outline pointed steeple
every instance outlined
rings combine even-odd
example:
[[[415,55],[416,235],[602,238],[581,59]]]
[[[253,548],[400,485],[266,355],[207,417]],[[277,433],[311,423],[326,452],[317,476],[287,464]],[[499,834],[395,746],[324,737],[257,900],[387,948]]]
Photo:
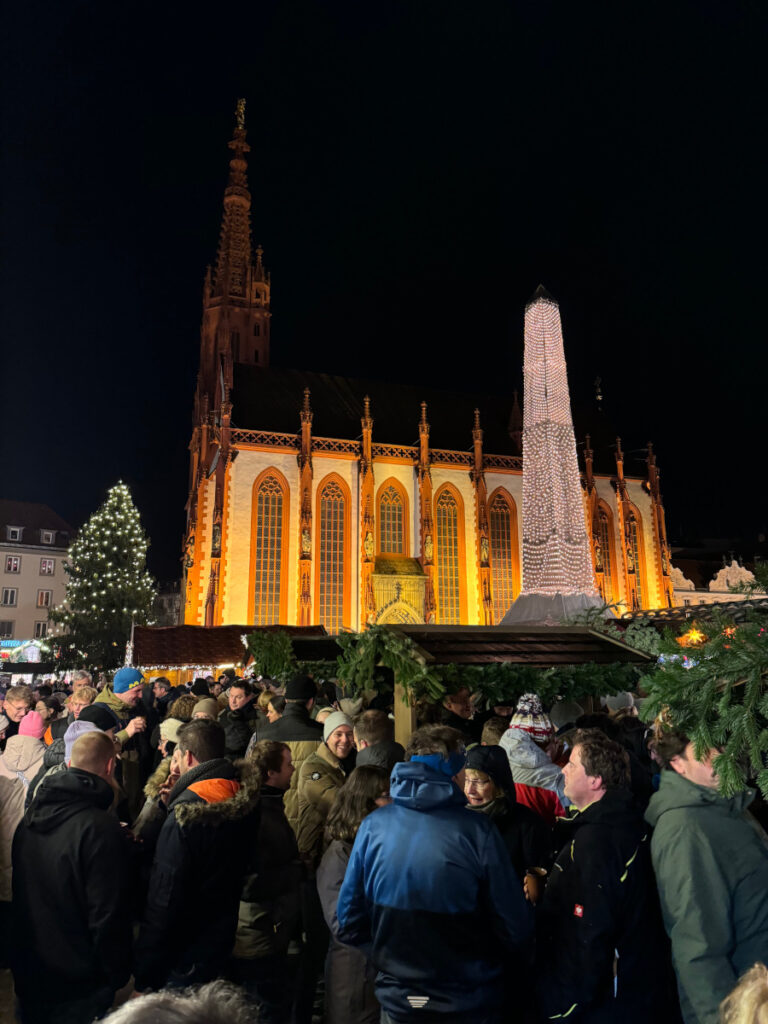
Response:
[[[251,150],[246,140],[245,115],[245,100],[239,98],[236,109],[236,124],[232,140],[228,144],[233,153],[229,166],[229,179],[224,195],[224,207],[213,287],[214,294],[232,297],[247,297],[247,278],[251,263],[251,227],[250,220],[251,196],[248,187],[246,154]]]

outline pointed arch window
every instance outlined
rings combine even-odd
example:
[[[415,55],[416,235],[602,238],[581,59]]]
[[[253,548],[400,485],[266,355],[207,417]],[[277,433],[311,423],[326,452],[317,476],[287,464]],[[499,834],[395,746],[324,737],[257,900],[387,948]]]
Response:
[[[632,510],[629,517],[629,538],[631,554],[635,569],[635,576],[637,592],[638,606],[641,608],[645,607],[644,564],[644,556],[642,540],[642,524],[638,511]]]
[[[316,578],[318,621],[331,633],[338,633],[349,622],[349,585],[347,577],[351,571],[349,551],[350,535],[350,503],[348,487],[336,476],[330,478],[320,486],[318,501],[318,528]]]
[[[378,550],[382,554],[408,555],[407,535],[408,517],[408,501],[406,493],[398,481],[391,479],[384,482],[378,492],[377,513],[379,545]]]
[[[599,564],[602,568],[602,598],[607,603],[613,603],[616,599],[615,585],[616,583],[613,532],[613,520],[609,511],[601,505],[598,509],[597,530],[597,540],[600,546],[599,557]],[[598,582],[601,576],[598,574]]]
[[[459,624],[466,618],[464,586],[464,528],[463,505],[457,492],[446,486],[438,493],[435,503],[437,586],[437,598],[440,623],[445,624]]]
[[[515,582],[519,566],[517,554],[517,520],[515,506],[511,498],[499,491],[491,499],[489,506],[490,552],[494,623],[498,624],[511,606],[516,596]]]
[[[285,578],[285,568],[287,561],[289,494],[287,482],[277,469],[268,469],[255,481],[252,510],[251,571],[249,619],[256,625],[271,625],[286,621],[287,605],[287,584]]]

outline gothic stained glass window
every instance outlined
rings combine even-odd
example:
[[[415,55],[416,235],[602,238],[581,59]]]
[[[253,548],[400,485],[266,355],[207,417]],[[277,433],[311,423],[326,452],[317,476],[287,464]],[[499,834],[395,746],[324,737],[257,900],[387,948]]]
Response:
[[[318,612],[320,624],[330,633],[339,633],[343,627],[345,556],[345,495],[338,482],[331,480],[323,487],[319,501],[319,556],[317,569],[319,582]]]
[[[605,511],[600,511],[598,518],[598,535],[601,551],[601,556],[603,571],[604,592],[603,599],[609,604],[613,599],[613,540],[611,526],[608,515]]]
[[[380,550],[382,554],[405,554],[404,538],[405,514],[403,498],[399,491],[392,485],[388,485],[379,495],[379,522]]]
[[[272,476],[267,476],[260,485],[257,493],[255,553],[255,610],[254,625],[278,624],[280,617],[281,577],[283,533],[283,508],[284,496],[278,480]]]
[[[635,514],[631,512],[629,520],[629,529],[632,554],[635,567],[635,575],[637,591],[638,605],[640,608],[644,607],[644,591],[642,574],[640,524]]]
[[[513,581],[513,544],[516,539],[513,535],[513,522],[512,511],[509,504],[501,494],[497,494],[492,500],[489,511],[491,569],[494,616],[494,624],[500,623],[505,613],[511,606],[515,597]]]
[[[459,508],[455,497],[450,491],[444,490],[439,495],[436,505],[437,579],[438,587],[439,621],[443,624],[460,624],[460,587],[459,542]]]

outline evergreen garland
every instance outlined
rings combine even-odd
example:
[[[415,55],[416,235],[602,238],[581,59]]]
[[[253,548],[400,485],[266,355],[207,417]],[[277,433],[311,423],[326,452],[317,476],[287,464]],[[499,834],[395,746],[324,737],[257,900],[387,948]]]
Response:
[[[683,650],[671,634],[665,636],[659,670],[644,677],[640,683],[649,696],[642,710],[642,717],[648,721],[659,719],[659,727],[670,726],[686,734],[694,745],[696,757],[704,756],[713,746],[722,750],[714,761],[722,794],[730,796],[745,788],[749,779],[755,779],[764,796],[768,796],[768,621],[764,613],[746,610],[746,621],[737,625],[725,616],[716,613],[705,622],[692,625],[704,640]]]
[[[120,482],[108,491],[106,501],[90,518],[71,545],[64,567],[67,578],[65,603],[49,613],[49,620],[60,628],[51,634],[51,644],[59,649],[59,665],[64,668],[84,665],[108,669],[123,665],[127,641],[130,637],[132,623],[144,625],[149,621],[156,593],[153,579],[146,571],[146,557],[149,544],[127,486]]]
[[[241,638],[247,650],[254,658],[254,667],[257,675],[277,680],[283,683],[298,671],[291,640],[288,634],[282,631],[258,630]]]

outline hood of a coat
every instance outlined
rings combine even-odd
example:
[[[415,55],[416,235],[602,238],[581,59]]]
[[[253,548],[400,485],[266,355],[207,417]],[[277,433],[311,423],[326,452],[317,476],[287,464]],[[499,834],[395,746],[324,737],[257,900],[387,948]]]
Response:
[[[24,818],[25,825],[31,830],[44,833],[51,832],[79,813],[94,809],[109,810],[114,798],[114,790],[105,780],[89,772],[71,767],[49,774],[38,789],[34,800],[26,812]]]
[[[401,762],[394,766],[391,777],[390,794],[394,803],[398,805],[420,811],[426,811],[449,806],[466,806],[466,797],[451,778],[421,762]]]
[[[235,765],[224,758],[203,762],[182,775],[170,793],[168,805],[169,815],[173,810],[177,823],[182,827],[192,824],[216,825],[226,821],[238,820],[247,816],[259,805],[260,777],[247,762],[242,761]]]
[[[723,814],[739,818],[755,798],[755,791],[751,789],[745,790],[730,798],[722,795],[719,791],[695,784],[671,769],[662,771],[658,791],[652,796],[645,815],[646,820],[655,828],[663,814],[677,809],[697,807],[716,810]]]
[[[553,763],[546,753],[537,745],[531,735],[518,728],[510,728],[501,736],[500,745],[507,753],[511,765],[528,768],[551,767]]]
[[[44,742],[31,736],[17,735],[8,739],[4,753],[2,757],[3,767],[12,772],[27,772],[30,767],[36,763],[41,763],[46,750]]]

